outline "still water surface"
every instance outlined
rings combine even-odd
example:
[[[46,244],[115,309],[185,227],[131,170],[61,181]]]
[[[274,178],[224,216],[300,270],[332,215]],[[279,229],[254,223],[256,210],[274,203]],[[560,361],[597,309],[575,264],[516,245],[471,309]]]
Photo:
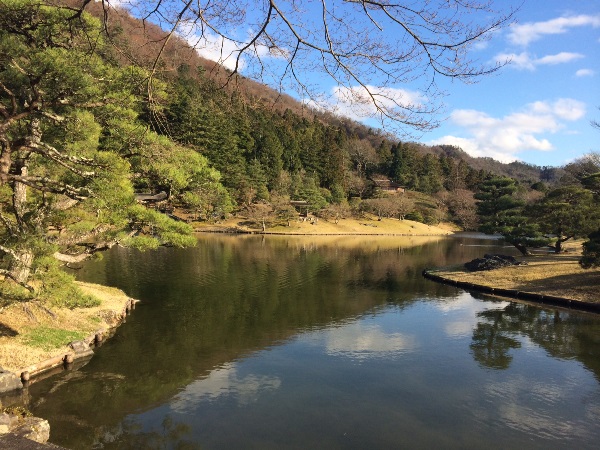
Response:
[[[196,249],[162,249],[145,253],[115,248],[100,261],[88,263],[77,275],[82,279],[119,287],[142,301],[114,337],[99,349],[86,366],[29,386],[26,400],[33,413],[51,420],[52,442],[74,449],[240,449],[545,448],[595,448],[600,440],[600,316],[556,310],[480,296],[422,279],[423,268],[460,263],[491,251],[513,252],[495,242],[463,238],[215,236],[201,236]]]

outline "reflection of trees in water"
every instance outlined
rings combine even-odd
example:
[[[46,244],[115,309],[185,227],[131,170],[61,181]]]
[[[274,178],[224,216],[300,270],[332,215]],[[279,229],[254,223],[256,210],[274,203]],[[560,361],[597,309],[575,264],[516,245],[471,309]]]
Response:
[[[170,415],[166,415],[162,422],[160,430],[144,431],[142,425],[132,420],[125,420],[122,427],[112,436],[110,432],[102,438],[93,446],[109,450],[112,448],[138,450],[138,449],[155,450],[171,449],[182,450],[199,450],[201,446],[189,441],[184,438],[190,431],[190,426],[180,423],[175,423]]]
[[[244,237],[211,236],[200,238],[198,248],[184,250],[164,248],[144,253],[115,247],[102,261],[89,262],[80,272],[80,277],[122,288],[130,295],[142,300],[131,318],[90,362],[81,380],[56,387],[52,381],[31,389],[40,392],[52,392],[44,402],[36,403],[34,412],[43,417],[55,417],[52,427],[55,441],[67,447],[89,448],[91,436],[100,429],[113,429],[127,414],[145,410],[163,402],[192,381],[207,376],[215,368],[290,338],[303,330],[346,321],[388,304],[404,307],[429,296],[445,296],[457,292],[456,288],[428,281],[421,276],[422,268],[455,263],[479,256],[490,248],[459,246],[458,240],[448,239],[416,240],[362,236],[349,239],[295,239],[253,236]],[[56,418],[56,410],[75,416],[87,405],[95,405],[84,412],[88,425],[76,425]],[[98,371],[120,375],[118,381],[94,379],[92,374]]]
[[[472,336],[471,350],[476,361],[483,366],[495,369],[507,369],[512,361],[510,351],[522,347],[518,338],[525,336],[556,358],[579,360],[600,379],[600,331],[598,327],[598,317],[592,314],[557,310],[542,309],[538,306],[513,302],[502,308],[483,311],[477,314],[478,322]]]
[[[494,369],[504,369],[508,368],[512,360],[510,353],[510,349],[516,349],[521,347],[520,342],[511,336],[512,331],[506,329],[507,323],[504,310],[499,310],[493,309],[480,312],[477,315],[480,320],[473,332],[472,343],[470,347],[476,361],[482,366]]]

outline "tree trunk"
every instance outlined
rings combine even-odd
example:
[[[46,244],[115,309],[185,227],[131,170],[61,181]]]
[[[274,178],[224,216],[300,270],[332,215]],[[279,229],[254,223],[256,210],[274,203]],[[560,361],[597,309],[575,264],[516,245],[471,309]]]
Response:
[[[84,253],[76,255],[71,255],[65,254],[58,252],[53,253],[53,257],[59,261],[67,263],[80,263],[84,261],[92,256],[92,254],[88,253]]]
[[[25,184],[18,182],[14,182],[13,187],[13,203],[15,210],[16,216],[19,223],[22,223],[22,219],[26,211],[27,190],[27,186]],[[22,165],[19,171],[21,176],[26,177],[28,174],[28,169],[26,165]]]
[[[555,253],[561,253],[563,250],[562,243],[563,243],[570,239],[572,237],[569,237],[565,238],[558,238],[554,247]]]
[[[0,184],[5,184],[8,180],[8,176],[12,162],[11,157],[11,149],[10,142],[3,135],[0,139],[0,147],[1,151],[0,158]]]
[[[26,285],[29,279],[34,256],[33,252],[30,250],[16,250],[10,263],[8,271],[9,275],[13,280],[22,285]]]
[[[521,253],[524,256],[530,256],[531,254],[531,253],[527,248],[525,245],[519,244],[513,244]]]

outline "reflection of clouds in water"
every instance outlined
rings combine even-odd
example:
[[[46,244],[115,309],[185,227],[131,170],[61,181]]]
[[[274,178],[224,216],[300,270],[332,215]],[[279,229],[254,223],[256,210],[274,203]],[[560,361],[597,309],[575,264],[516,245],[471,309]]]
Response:
[[[500,420],[508,427],[543,439],[568,439],[573,436],[583,436],[590,428],[590,424],[598,420],[599,405],[597,399],[590,402],[584,402],[585,392],[574,395],[574,391],[579,391],[582,380],[577,377],[560,378],[553,382],[546,380],[542,382],[531,382],[531,378],[515,377],[507,381],[486,386],[485,393],[497,407],[495,417],[487,417],[493,420]],[[575,395],[581,398],[581,402],[577,404],[576,409],[583,408],[584,422],[574,417],[567,401]],[[588,419],[590,423],[585,423]]]
[[[202,401],[212,401],[222,396],[231,396],[235,397],[240,405],[246,405],[257,400],[259,396],[262,392],[279,389],[281,381],[278,377],[267,376],[249,375],[239,378],[235,363],[228,363],[221,367],[212,371],[207,377],[191,383],[180,393],[175,397],[171,404],[172,409],[179,412],[194,408],[196,404]]]
[[[483,302],[474,298],[471,294],[465,291],[460,293],[454,297],[447,297],[436,299],[435,298],[433,303],[437,309],[445,313],[457,311],[463,311],[475,313],[488,309],[499,309],[504,308],[511,303],[507,301]]]
[[[360,323],[355,323],[327,330],[324,337],[327,354],[346,356],[355,359],[364,359],[388,356],[414,350],[417,346],[416,339],[412,336],[406,335],[399,333],[385,333],[378,325],[367,325]]]
[[[466,337],[471,337],[473,330],[474,326],[472,320],[467,320],[463,321],[457,321],[449,322],[444,326],[444,330],[447,336],[455,338]]]
[[[490,309],[502,309],[509,305],[509,302],[503,301],[499,301],[491,303],[478,300],[473,297],[467,292],[462,292],[454,297],[446,297],[438,299],[432,302],[435,308],[451,318],[446,319],[444,330],[447,336],[454,338],[470,337],[477,322],[477,313]]]

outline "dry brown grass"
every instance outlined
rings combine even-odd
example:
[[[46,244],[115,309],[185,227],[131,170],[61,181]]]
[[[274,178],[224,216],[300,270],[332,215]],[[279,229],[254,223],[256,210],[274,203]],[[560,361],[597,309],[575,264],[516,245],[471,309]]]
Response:
[[[45,360],[65,353],[64,344],[48,350],[33,346],[27,342],[26,335],[37,329],[48,328],[79,332],[87,335],[110,328],[113,317],[123,311],[129,299],[123,292],[117,289],[88,283],[77,282],[84,292],[101,300],[100,306],[92,308],[78,308],[72,309],[56,308],[49,311],[38,303],[13,304],[0,310],[0,367],[19,374],[22,369]]]
[[[467,282],[484,286],[508,289],[562,297],[569,299],[595,303],[600,303],[600,268],[594,269],[582,269],[578,262],[580,255],[580,246],[574,249],[572,244],[570,253],[539,255],[521,258],[528,265],[512,266],[489,271],[475,272],[468,272],[462,267],[447,268],[436,272],[439,276],[453,280]]]
[[[267,228],[265,234],[314,235],[417,235],[423,236],[434,235],[438,236],[451,234],[457,229],[448,224],[442,224],[438,226],[428,225],[413,221],[385,218],[381,220],[371,217],[361,219],[342,218],[336,225],[333,221],[321,219],[316,222],[294,220],[290,222],[290,226],[283,224]],[[261,228],[246,222],[243,218],[233,218],[216,224],[194,223],[195,229],[199,231],[228,231],[251,232],[262,232]]]

